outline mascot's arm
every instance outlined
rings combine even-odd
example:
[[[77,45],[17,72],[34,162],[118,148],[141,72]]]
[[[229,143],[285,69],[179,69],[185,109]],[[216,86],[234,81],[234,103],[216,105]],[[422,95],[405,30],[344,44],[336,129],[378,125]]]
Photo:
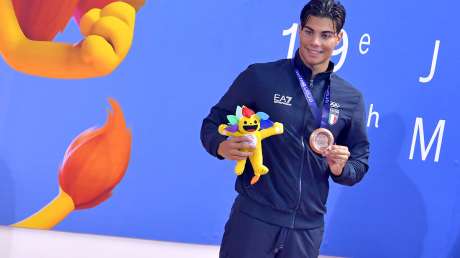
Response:
[[[129,4],[122,2],[114,2],[101,9],[91,9],[80,19],[80,29],[85,39],[77,45],[45,41],[36,41],[28,39],[22,31],[17,20],[11,0],[0,0],[0,53],[8,64],[17,70],[29,74],[46,77],[57,78],[86,78],[102,76],[109,74],[122,62],[129,50],[132,42],[135,20],[135,9]]]
[[[226,130],[228,127],[229,126],[225,124],[221,124],[218,128],[218,132],[222,135],[227,136],[241,136],[243,135],[239,132],[238,131],[233,133]]]
[[[260,133],[261,139],[265,139],[266,138],[274,135],[281,134],[285,131],[284,130],[283,124],[279,123],[280,122],[275,122],[271,128],[261,130]]]
[[[232,133],[225,130],[228,126],[224,124],[222,124],[218,127],[218,131],[221,135],[228,136],[232,136]]]

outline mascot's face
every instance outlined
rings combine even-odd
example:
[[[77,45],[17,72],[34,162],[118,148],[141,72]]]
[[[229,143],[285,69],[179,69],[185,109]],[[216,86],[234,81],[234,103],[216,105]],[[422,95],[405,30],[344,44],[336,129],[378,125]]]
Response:
[[[256,115],[252,115],[250,118],[243,116],[240,120],[238,124],[238,130],[243,133],[250,133],[258,131],[260,127],[260,120]]]

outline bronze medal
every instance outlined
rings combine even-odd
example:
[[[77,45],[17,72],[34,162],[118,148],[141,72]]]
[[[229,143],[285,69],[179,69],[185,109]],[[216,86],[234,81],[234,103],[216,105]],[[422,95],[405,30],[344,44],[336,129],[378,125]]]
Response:
[[[310,146],[315,153],[322,155],[326,149],[333,145],[334,141],[334,137],[332,133],[327,129],[323,128],[317,128],[319,129],[314,130],[310,136],[309,141]]]

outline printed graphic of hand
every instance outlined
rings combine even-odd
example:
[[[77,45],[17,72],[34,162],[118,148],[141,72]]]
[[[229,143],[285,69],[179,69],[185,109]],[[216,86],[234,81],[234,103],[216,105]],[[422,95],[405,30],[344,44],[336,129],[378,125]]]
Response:
[[[0,57],[13,69],[31,75],[50,78],[73,79],[91,78],[105,76],[114,71],[126,56],[132,44],[136,12],[144,4],[144,0],[128,0],[124,1],[104,0],[31,1],[27,0],[0,0]],[[56,35],[65,29],[72,16],[76,19],[84,38],[78,44],[52,41]]]
[[[130,49],[133,38],[136,12],[134,7],[127,3],[123,2],[113,2],[101,9],[93,8],[81,17],[79,24],[81,33],[86,37],[81,43],[81,52],[82,58],[85,62],[90,64],[102,74],[107,74],[113,71],[125,57]]]

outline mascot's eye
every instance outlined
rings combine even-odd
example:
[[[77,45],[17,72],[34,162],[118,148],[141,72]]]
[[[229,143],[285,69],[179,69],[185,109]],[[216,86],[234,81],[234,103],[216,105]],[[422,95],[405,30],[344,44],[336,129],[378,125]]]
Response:
[[[254,122],[256,125],[258,123],[256,119]]]
[[[247,124],[247,121],[244,121],[244,124]]]

